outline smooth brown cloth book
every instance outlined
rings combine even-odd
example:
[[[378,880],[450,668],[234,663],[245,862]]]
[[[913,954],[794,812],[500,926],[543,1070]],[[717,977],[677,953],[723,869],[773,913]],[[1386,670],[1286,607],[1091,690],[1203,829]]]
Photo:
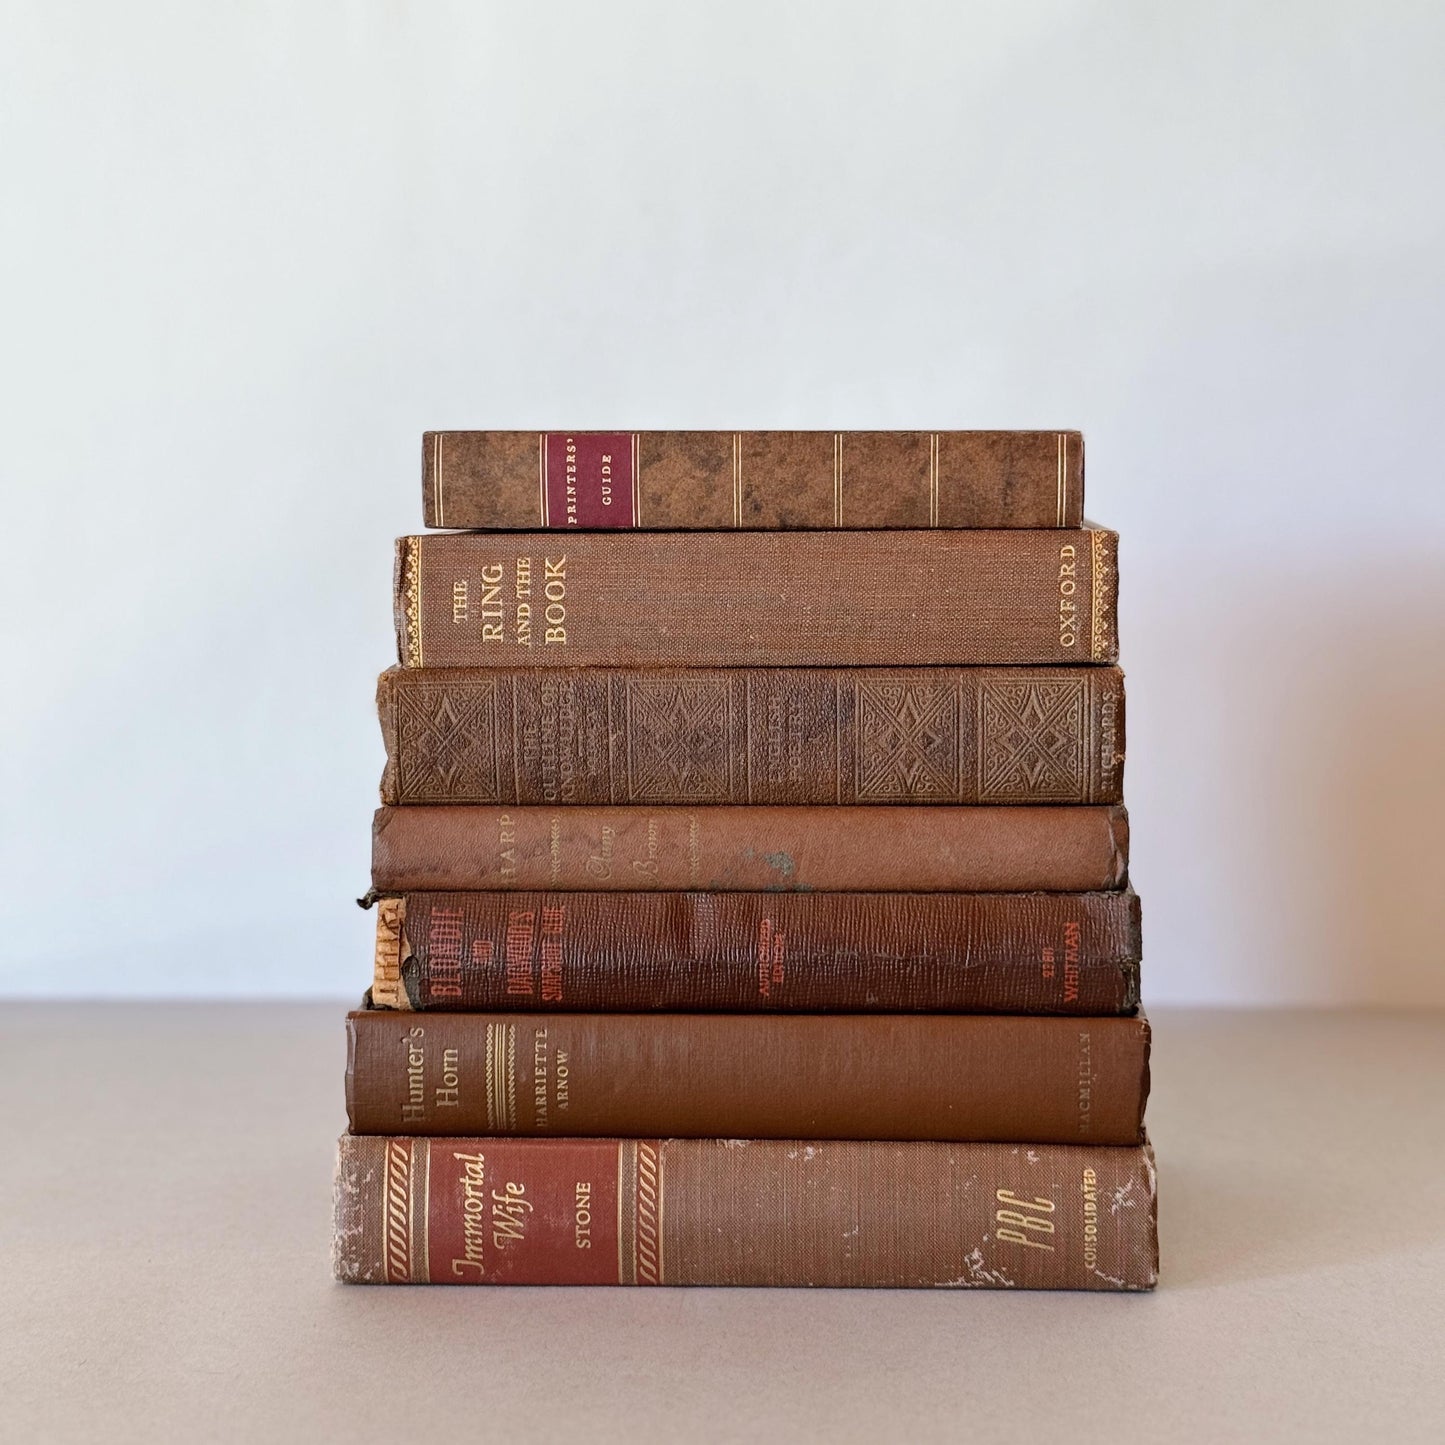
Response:
[[[1120,803],[1125,743],[1123,674],[1114,666],[1064,668],[558,668],[387,669],[378,682],[377,704],[387,757],[381,792],[385,803],[652,804],[895,804]]]
[[[637,1136],[972,1140],[1139,1144],[1149,1075],[1149,1028],[1145,1019],[909,1014],[584,1014],[414,1013],[370,1009],[348,1015],[347,1109],[351,1132],[360,1134]]]
[[[454,533],[404,537],[397,541],[396,620],[399,662],[412,667],[727,666],[815,666],[1042,665],[1114,662],[1117,655],[1116,533],[1088,526],[1075,530],[885,531],[707,533]]]
[[[1158,1274],[1154,1160],[1148,1143],[1134,1147],[720,1139],[341,1138],[336,1172],[333,1261],[336,1278],[351,1283],[808,1286],[1150,1290]]]
[[[1119,888],[1127,882],[1128,822],[1123,806],[1000,807],[505,807],[436,805],[380,808],[373,819],[372,887],[379,892],[498,890],[583,890],[1046,891],[1079,892]]]
[[[658,529],[663,530],[881,528],[1047,528],[1077,526],[1083,514],[1084,440],[1078,431],[691,431],[593,432],[433,431],[423,437],[423,503],[427,527],[502,529]]]
[[[1071,893],[630,892],[420,892],[378,899],[373,1006],[420,1010],[911,1012],[1122,1014],[1138,1006],[1140,903],[1133,891]]]

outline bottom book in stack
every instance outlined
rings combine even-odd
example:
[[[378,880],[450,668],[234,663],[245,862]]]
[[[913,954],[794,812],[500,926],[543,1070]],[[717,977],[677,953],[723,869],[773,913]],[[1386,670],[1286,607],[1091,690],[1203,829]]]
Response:
[[[347,1103],[351,1133],[340,1142],[335,1225],[335,1273],[351,1282],[699,1284],[1149,1289],[1157,1278],[1154,1164],[1143,1130],[1150,1038],[1145,1018],[966,1014],[618,1014],[409,1012],[405,1009],[367,1009],[348,1016]]]
[[[359,1283],[590,1284],[886,1287],[998,1287],[1142,1290],[1156,1282],[1155,1175],[1150,1147],[826,1140],[417,1137],[343,1137],[337,1176],[334,1267],[340,1280]]]

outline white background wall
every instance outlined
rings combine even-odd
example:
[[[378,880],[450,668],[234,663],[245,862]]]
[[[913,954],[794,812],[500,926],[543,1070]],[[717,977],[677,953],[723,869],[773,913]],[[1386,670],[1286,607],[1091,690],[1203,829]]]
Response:
[[[1123,531],[1123,654],[1130,677],[1128,790],[1146,927],[1146,995],[1154,1001],[1445,1003],[1445,7],[1430,3],[961,3],[215,4],[39,0],[0,8],[0,458],[4,508],[3,990],[21,993],[359,994],[369,971],[369,916],[358,912],[381,751],[370,708],[374,674],[390,660],[390,538],[419,524],[419,435],[425,427],[1081,426],[1088,435],[1090,514]]]

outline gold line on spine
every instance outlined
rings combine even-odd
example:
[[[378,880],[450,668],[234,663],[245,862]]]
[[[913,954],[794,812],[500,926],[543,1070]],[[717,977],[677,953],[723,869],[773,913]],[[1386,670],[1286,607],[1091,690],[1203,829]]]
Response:
[[[657,1145],[657,1285],[665,1284],[665,1171],[663,1146],[660,1140]]]
[[[634,432],[632,436],[632,482],[633,524],[636,528],[641,526],[640,505],[640,433]]]
[[[834,433],[834,478],[835,526],[842,527],[842,451],[843,439],[841,433]]]
[[[624,1241],[623,1232],[623,1207],[625,1163],[627,1145],[625,1141],[619,1141],[617,1159],[617,1234],[618,1284],[627,1284],[623,1250]]]
[[[443,433],[437,431],[434,435],[433,452],[434,498],[436,517],[436,526],[444,526],[442,473],[443,469]]]
[[[545,453],[546,433],[539,433],[538,462],[539,490],[539,505],[541,524],[544,528],[549,525],[546,482]]]
[[[739,433],[734,433],[732,450],[733,470],[733,511],[734,527],[738,529],[741,525],[742,490],[741,475],[741,437]]]
[[[1066,438],[1064,433],[1059,433],[1056,438],[1056,496],[1057,526],[1064,526],[1065,504],[1065,487]]]
[[[937,433],[930,434],[929,455],[929,477],[930,493],[929,508],[930,526],[937,527],[939,522],[939,438]]]
[[[509,1129],[515,1130],[517,1123],[516,1098],[516,1030],[514,1025],[507,1024],[506,1028],[507,1040],[507,1124]]]

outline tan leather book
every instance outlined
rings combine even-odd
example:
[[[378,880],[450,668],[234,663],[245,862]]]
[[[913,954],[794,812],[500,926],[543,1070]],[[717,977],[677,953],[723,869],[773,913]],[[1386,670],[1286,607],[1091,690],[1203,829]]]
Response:
[[[1155,1169],[1150,1147],[715,1139],[341,1138],[336,1172],[333,1261],[336,1278],[349,1283],[667,1285],[1146,1290],[1158,1276]]]
[[[399,661],[411,667],[892,667],[946,665],[1044,665],[1115,662],[1117,655],[1117,534],[1092,526],[1074,530],[882,531],[703,533],[446,533],[398,539],[395,593]]]
[[[683,1137],[990,1140],[1124,1145],[1140,1143],[1149,1076],[1149,1028],[1145,1019],[913,1014],[750,1014],[412,1013],[369,1009],[348,1015],[347,1109],[351,1132],[362,1134]]]
[[[379,892],[499,890],[792,890],[889,892],[1086,891],[1120,888],[1127,882],[1128,822],[1123,806],[999,807],[514,807],[437,805],[380,808],[373,824],[372,885]]]
[[[432,431],[423,437],[423,500],[426,527],[533,530],[630,529],[682,530],[880,528],[1045,528],[1078,526],[1083,514],[1084,450],[1081,433],[1067,431],[680,431],[600,432]]]
[[[1123,676],[1117,667],[1060,668],[558,668],[389,669],[381,675],[376,699],[387,756],[381,791],[385,803],[648,804],[948,804],[1116,803],[1122,801],[1125,721]]]
[[[378,899],[373,1006],[426,1011],[669,1011],[1130,1013],[1138,1004],[1140,921],[1139,898],[1127,891],[1083,893],[589,892],[418,892]]]

